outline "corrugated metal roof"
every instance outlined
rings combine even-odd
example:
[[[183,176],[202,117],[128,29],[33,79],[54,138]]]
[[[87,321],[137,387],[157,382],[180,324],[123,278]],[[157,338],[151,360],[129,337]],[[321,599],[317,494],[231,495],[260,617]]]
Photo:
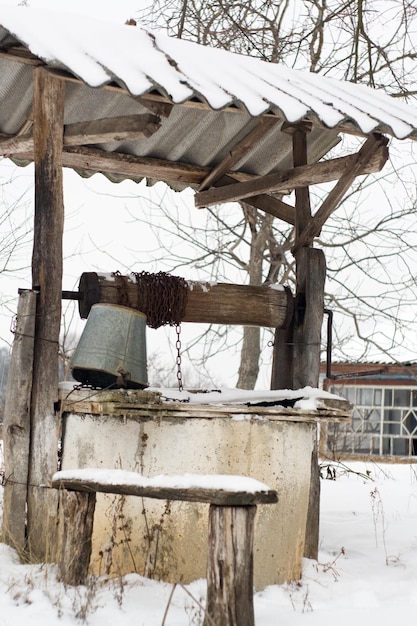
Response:
[[[211,168],[220,162],[236,142],[255,126],[257,115],[270,114],[276,115],[277,123],[234,169],[253,175],[263,175],[292,166],[292,138],[280,131],[282,122],[311,121],[314,127],[308,138],[310,162],[316,161],[338,142],[338,132],[342,130],[366,135],[372,132],[384,132],[400,138],[417,138],[417,110],[385,94],[360,85],[342,82],[278,65],[150,32],[139,27],[113,24],[90,18],[21,6],[13,8],[3,8],[0,17],[0,133],[15,135],[30,120],[32,103],[32,65],[37,59],[50,68],[81,80],[67,82],[65,123],[149,112],[139,96],[168,101],[174,104],[169,116],[162,119],[160,129],[149,138],[98,145],[99,149],[198,165]]]

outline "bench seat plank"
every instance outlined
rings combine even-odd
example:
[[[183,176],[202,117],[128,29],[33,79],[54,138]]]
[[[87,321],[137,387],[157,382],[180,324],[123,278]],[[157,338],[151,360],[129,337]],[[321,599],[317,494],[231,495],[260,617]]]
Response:
[[[75,491],[92,492],[100,492],[131,496],[137,496],[176,501],[182,501],[206,503],[222,506],[247,506],[259,504],[276,503],[278,499],[277,492],[261,482],[254,479],[241,476],[221,475],[199,475],[187,474],[175,476],[159,476],[152,478],[147,478],[136,472],[130,472],[123,470],[82,469],[57,472],[53,477],[52,487]]]

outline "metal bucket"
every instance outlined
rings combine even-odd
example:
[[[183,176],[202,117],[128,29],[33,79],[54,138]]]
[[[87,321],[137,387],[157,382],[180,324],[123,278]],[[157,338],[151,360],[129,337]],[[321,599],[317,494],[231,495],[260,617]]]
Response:
[[[123,306],[108,304],[94,304],[91,309],[84,329],[71,361],[71,369],[73,378],[83,384],[102,388],[117,387],[140,389],[148,386],[147,377],[146,334],[146,317],[143,313]]]

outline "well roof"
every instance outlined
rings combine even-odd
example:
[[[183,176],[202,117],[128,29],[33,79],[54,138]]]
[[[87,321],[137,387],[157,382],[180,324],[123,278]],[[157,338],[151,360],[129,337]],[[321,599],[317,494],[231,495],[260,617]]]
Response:
[[[67,79],[65,114],[65,124],[154,112],[161,117],[159,129],[148,137],[96,144],[94,148],[168,162],[177,162],[202,167],[200,175],[181,177],[158,173],[157,178],[179,188],[189,185],[196,187],[211,168],[215,167],[256,124],[260,116],[270,116],[276,121],[265,136],[252,146],[232,169],[248,176],[269,174],[292,166],[292,145],[290,135],[280,132],[283,122],[312,122],[312,131],[308,136],[309,162],[317,161],[339,141],[338,132],[348,132],[365,136],[373,132],[387,133],[398,138],[417,138],[417,110],[383,93],[364,86],[336,80],[316,74],[294,70],[285,66],[172,38],[137,26],[114,24],[83,16],[19,6],[2,9],[0,17],[0,133],[12,136],[30,130],[32,105],[32,71],[34,66],[41,65]],[[129,174],[135,180],[154,177],[139,167],[137,175]],[[90,174],[101,169],[77,166],[73,168]],[[117,180],[128,176],[105,172],[110,177]]]

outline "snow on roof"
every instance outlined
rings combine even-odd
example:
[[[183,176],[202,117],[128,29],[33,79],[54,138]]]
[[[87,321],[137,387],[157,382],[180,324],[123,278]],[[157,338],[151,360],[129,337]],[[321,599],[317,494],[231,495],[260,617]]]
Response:
[[[316,74],[291,69],[282,64],[268,63],[261,60],[168,37],[161,33],[58,11],[20,6],[2,8],[0,19],[0,47],[19,43],[25,45],[32,53],[53,67],[70,72],[91,87],[99,87],[113,82],[124,87],[135,97],[155,90],[166,96],[175,104],[196,99],[207,103],[215,111],[232,105],[245,109],[253,117],[270,111],[282,115],[290,123],[309,118],[327,128],[335,128],[344,124],[352,125],[365,134],[376,131],[389,133],[398,138],[417,137],[417,110],[383,93],[361,85],[336,80]]]

